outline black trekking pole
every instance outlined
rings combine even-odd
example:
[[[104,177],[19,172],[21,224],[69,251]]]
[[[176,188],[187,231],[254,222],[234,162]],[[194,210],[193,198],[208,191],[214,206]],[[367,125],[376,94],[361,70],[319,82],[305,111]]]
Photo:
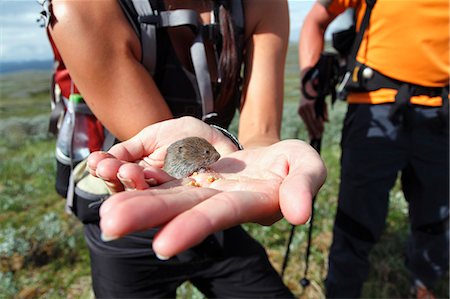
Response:
[[[308,237],[306,253],[305,258],[305,265],[304,278],[300,279],[300,284],[304,287],[308,286],[311,282],[307,279],[307,275],[309,268],[309,261],[310,251],[312,240],[312,233],[314,218],[314,208],[317,194],[313,196],[311,206],[312,204],[311,217],[309,223]],[[290,246],[292,242],[295,233],[295,229],[296,225],[291,225],[291,228],[287,245],[285,255],[282,266],[281,277],[284,277],[285,270],[286,270],[290,252]],[[317,117],[324,117],[324,113],[325,97],[315,98],[315,109]],[[321,146],[322,138],[312,138],[310,141],[310,145],[320,154],[321,150]]]
[[[300,279],[300,284],[304,287],[308,286],[311,282],[307,279],[307,275],[309,268],[309,261],[310,251],[312,240],[312,232],[314,217],[314,207],[317,195],[315,195],[312,200],[312,204],[311,217],[309,222],[308,237],[306,253],[305,258],[305,265],[304,278]],[[290,252],[290,245],[292,242],[295,231],[296,225],[291,225],[291,228],[288,241],[286,248],[285,256],[283,262],[281,274],[281,277],[284,277],[285,270],[286,270]],[[311,139],[310,144],[320,155],[321,145],[321,138],[316,139]]]
[[[300,284],[304,287],[307,287],[310,283],[309,279],[307,278],[309,267],[309,259],[312,240],[312,233],[313,229],[315,205],[316,197],[318,195],[315,195],[312,200],[312,208],[308,231],[308,238],[305,259],[305,264],[304,277],[300,280]],[[318,139],[312,139],[310,143],[310,144],[320,155],[321,149],[321,138],[316,138]]]
[[[308,237],[306,254],[305,259],[305,265],[304,278],[300,280],[300,284],[304,287],[308,286],[310,283],[307,277],[308,270],[309,266],[309,260],[310,250],[312,238],[312,230],[314,218],[314,206],[316,199],[316,194],[312,200],[312,206],[311,217],[309,223]],[[291,225],[291,228],[287,245],[285,255],[282,266],[281,277],[284,277],[285,270],[286,270],[289,257],[290,253],[290,245],[292,242],[295,231],[296,225]],[[316,139],[311,139],[310,144],[320,155],[321,145],[321,138]]]
[[[324,52],[315,66],[308,71],[302,79],[302,92],[307,98],[315,101],[314,106],[317,119],[318,118],[324,118],[325,100],[326,96],[331,95],[333,104],[336,98],[336,91],[335,89],[338,71],[339,69],[335,54]],[[305,259],[305,266],[304,277],[300,280],[300,284],[304,287],[308,286],[310,282],[307,277],[309,266],[309,258],[311,249],[313,224],[314,220],[314,207],[317,194],[312,199],[312,203],[311,217],[309,223],[308,238]],[[282,266],[281,277],[284,277],[285,270],[286,270],[290,252],[290,248],[295,232],[295,225],[292,225]],[[310,144],[320,155],[322,138],[312,138]],[[312,84],[314,89],[317,93],[317,95],[311,95],[305,90],[305,85],[309,80]]]

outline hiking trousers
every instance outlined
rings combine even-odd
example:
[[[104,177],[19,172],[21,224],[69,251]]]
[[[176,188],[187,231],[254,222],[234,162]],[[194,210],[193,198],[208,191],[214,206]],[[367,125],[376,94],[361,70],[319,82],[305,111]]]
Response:
[[[328,298],[355,298],[360,297],[363,284],[367,278],[370,267],[368,257],[370,251],[383,232],[389,204],[389,193],[396,181],[398,173],[401,173],[402,190],[408,205],[410,228],[406,250],[406,265],[411,273],[411,279],[419,279],[430,289],[448,271],[449,257],[449,150],[448,119],[446,125],[438,116],[439,107],[410,106],[407,112],[408,122],[392,123],[388,117],[391,104],[372,105],[368,104],[350,104],[346,115],[342,134],[341,179],[336,217],[333,232],[333,240],[329,257],[329,269],[325,284]]]
[[[97,224],[89,224],[85,227],[85,237],[90,251],[92,279],[93,287],[96,298],[175,298],[177,294],[177,289],[184,281],[189,281],[208,298],[295,298],[288,288],[284,285],[280,277],[270,263],[263,247],[239,226],[228,229],[210,236],[199,245],[168,260],[164,261],[157,259],[151,247],[151,242],[156,230],[151,230],[130,234],[114,241],[104,242],[100,240],[100,230]],[[189,294],[178,294],[182,297],[190,297]]]

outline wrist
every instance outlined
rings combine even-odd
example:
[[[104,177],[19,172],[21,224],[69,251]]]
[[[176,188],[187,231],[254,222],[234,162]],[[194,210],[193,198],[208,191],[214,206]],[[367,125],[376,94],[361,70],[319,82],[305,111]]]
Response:
[[[300,77],[302,80],[305,75],[313,66],[307,66],[305,67],[300,69]]]
[[[238,150],[243,150],[243,147],[236,137],[231,133],[227,130],[221,127],[212,124],[210,126],[216,129],[222,133],[225,136],[229,139],[230,139],[232,143],[236,146]]]
[[[301,98],[304,99],[309,100],[307,101],[315,100],[317,96],[316,87],[318,76],[317,71],[319,70],[315,69],[314,71],[313,67],[306,67],[301,70],[300,81],[300,88]]]

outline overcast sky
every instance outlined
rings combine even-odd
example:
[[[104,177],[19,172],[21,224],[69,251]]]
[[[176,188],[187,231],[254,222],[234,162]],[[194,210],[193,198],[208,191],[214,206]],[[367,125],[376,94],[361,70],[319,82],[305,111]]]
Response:
[[[10,61],[37,60],[43,60],[52,59],[52,53],[46,35],[44,28],[40,27],[36,20],[39,18],[40,6],[36,0],[0,0],[0,60],[5,62]],[[289,0],[291,27],[291,32],[290,41],[297,41],[302,23],[305,16],[313,4],[314,0]],[[337,21],[338,27],[342,22]],[[336,28],[335,26],[329,29]]]

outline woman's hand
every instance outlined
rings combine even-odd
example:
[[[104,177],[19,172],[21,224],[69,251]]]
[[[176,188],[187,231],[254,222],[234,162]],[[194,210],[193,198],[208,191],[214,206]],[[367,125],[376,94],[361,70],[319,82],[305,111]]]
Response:
[[[88,166],[91,174],[103,179],[107,184],[110,190],[114,193],[126,190],[141,190],[146,189],[150,186],[158,185],[174,179],[161,170],[163,165],[167,147],[174,142],[180,139],[191,136],[202,137],[212,144],[222,156],[228,153],[238,150],[236,146],[231,140],[218,130],[193,117],[183,117],[154,124],[144,129],[138,134],[132,138],[126,141],[113,146],[108,152],[95,152],[90,155],[88,159]]]
[[[134,161],[146,154],[156,158],[162,162],[163,150],[171,142],[186,136],[187,132],[199,133],[217,147],[223,158],[211,165],[208,172],[201,172],[181,180],[174,180],[169,177],[162,178],[159,185],[146,190],[124,192],[111,196],[102,206],[100,212],[101,220],[100,224],[105,240],[111,240],[132,232],[154,227],[161,228],[153,242],[153,249],[161,257],[171,257],[199,243],[212,233],[241,223],[256,222],[267,225],[275,222],[283,216],[293,224],[303,224],[310,218],[312,198],[326,179],[326,170],[320,157],[314,149],[304,142],[297,140],[285,140],[270,146],[238,151],[234,151],[233,146],[219,135],[214,138],[208,138],[209,125],[206,131],[190,130],[184,126],[171,137],[157,134],[164,124],[149,127],[134,138],[117,146],[111,152],[126,161]],[[113,158],[104,159],[104,172],[110,171],[107,167],[112,166],[112,173],[125,166],[136,165]],[[134,176],[143,175],[142,167],[132,167],[122,174],[122,179],[132,181]],[[189,118],[176,120],[177,124],[196,123]]]

